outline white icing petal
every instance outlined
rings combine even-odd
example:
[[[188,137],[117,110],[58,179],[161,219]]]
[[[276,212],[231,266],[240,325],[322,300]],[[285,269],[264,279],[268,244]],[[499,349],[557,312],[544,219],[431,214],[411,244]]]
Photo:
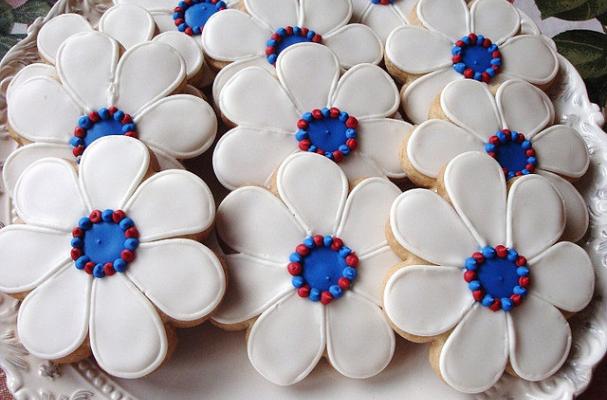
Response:
[[[360,21],[361,18],[364,13],[367,9],[371,8],[371,2],[367,0],[352,0],[352,12],[353,14],[352,19],[358,21]]]
[[[370,178],[362,181],[355,186],[348,197],[336,235],[344,240],[345,244],[361,255],[377,249],[386,244],[385,231],[385,226],[389,218],[390,208],[393,202],[401,192],[399,188],[384,178]]]
[[[360,151],[353,151],[344,160],[339,163],[340,166],[348,178],[350,182],[355,182],[360,179],[372,177],[381,177],[385,178],[385,173],[378,167],[376,163]]]
[[[279,128],[288,131],[293,131],[297,129],[296,123],[304,111],[298,112],[287,93],[275,76],[266,70],[259,67],[251,67],[243,70],[234,75],[225,85],[220,93],[219,104],[221,111],[227,119],[236,124],[262,128],[269,127]]]
[[[361,64],[352,68],[345,73],[340,80],[337,87],[333,98],[332,105],[340,109],[359,119],[375,117],[385,117],[390,116],[395,113],[399,105],[399,98],[398,91],[391,77],[379,67],[371,64]]]
[[[323,44],[331,49],[337,56],[342,67],[346,69],[362,63],[368,63],[377,64],[381,62],[383,54],[382,44],[380,40],[369,27],[361,24],[349,24],[324,37],[323,38]],[[355,42],[356,48],[351,47]]]
[[[532,143],[537,155],[538,163],[538,168],[573,178],[578,178],[585,174],[589,165],[589,154],[585,142],[579,133],[573,128],[563,125],[555,125],[541,132],[534,137]]]
[[[220,92],[226,84],[235,74],[244,69],[251,66],[256,66],[265,69],[272,74],[276,73],[275,67],[267,61],[266,57],[256,56],[252,56],[229,64],[219,71],[213,82],[212,92],[214,101],[218,104],[220,97]]]
[[[321,109],[329,105],[329,97],[337,84],[340,74],[340,66],[337,57],[325,46],[313,43],[303,43],[296,46],[289,47],[282,52],[278,58],[276,65],[276,71],[280,81],[290,96],[293,102],[300,111],[310,112],[314,109]]]
[[[558,72],[559,65],[554,51],[541,36],[533,35],[520,35],[512,38],[506,41],[500,48],[504,62],[503,67],[503,73],[510,77],[514,77],[523,79],[531,83],[541,85],[546,84],[552,81]],[[529,62],[530,58],[534,62]]]
[[[255,18],[264,23],[274,31],[282,27],[298,25],[299,21],[298,13],[299,9],[299,5],[297,0],[244,0],[244,5],[247,12]]]
[[[400,14],[402,18],[406,21],[410,15],[413,11],[418,2],[418,0],[394,0],[393,5],[393,6]]]
[[[279,263],[288,263],[289,255],[294,251],[296,246],[302,242],[306,235],[305,231],[299,226],[295,218],[283,203],[269,191],[256,187],[251,186],[238,189],[229,194],[218,207],[216,224],[219,236],[233,250]]]
[[[280,385],[289,385],[300,381],[308,375],[319,361],[325,348],[325,307],[318,302],[314,303],[293,293],[277,303],[262,314],[254,324],[249,332],[247,347],[249,358],[254,368],[270,382]]]
[[[406,23],[394,7],[388,6],[370,4],[371,0],[361,0],[371,5],[370,6],[367,11],[362,17],[361,22],[368,26],[379,36],[383,43],[385,43],[391,32],[398,27],[403,25]]]
[[[225,256],[228,269],[229,288],[221,304],[212,316],[213,320],[223,324],[237,324],[245,322],[257,316],[289,292],[295,290],[290,281],[291,277],[286,269],[286,262],[276,263],[241,254],[233,254]]]
[[[22,293],[32,290],[60,267],[66,264],[70,257],[71,243],[71,235],[63,232],[21,224],[13,224],[0,230],[0,246],[3,250],[0,254],[0,290],[5,293]]]
[[[385,281],[388,273],[393,267],[403,261],[386,245],[372,252],[366,252],[362,255],[359,254],[359,260],[358,273],[355,283],[352,288],[353,292],[366,298],[376,304],[381,305],[385,285]]]
[[[155,36],[153,40],[170,45],[172,47],[177,50],[184,60],[186,65],[187,77],[189,80],[199,73],[204,63],[204,57],[199,44],[195,39],[178,31],[168,31]]]
[[[327,352],[331,365],[342,374],[351,378],[368,378],[381,372],[388,364],[392,358],[395,346],[394,334],[379,306],[348,290],[343,297],[333,302],[326,310],[327,324],[326,328]]]
[[[10,127],[21,136],[32,142],[39,141],[62,144],[68,144],[74,129],[78,123],[78,119],[83,112],[57,80],[44,76],[30,78],[25,82],[11,95],[10,104],[7,115]]]
[[[90,294],[92,277],[76,268],[70,263],[28,295],[20,306],[17,322],[17,328],[19,339],[30,353],[37,357],[48,359],[58,359],[69,355],[79,348],[87,337],[88,327]]]
[[[53,18],[43,25],[40,30],[37,37],[37,48],[42,57],[50,63],[55,64],[55,58],[58,50],[65,40],[74,35],[81,32],[90,32],[92,29],[88,21],[82,15],[70,13],[60,15]]]
[[[114,4],[132,4],[137,5],[146,9],[149,11],[156,11],[171,10],[175,7],[176,3],[172,0],[114,0]]]
[[[566,221],[562,199],[549,181],[538,175],[527,175],[516,180],[510,188],[507,209],[508,216],[507,225],[507,247],[513,247],[521,255],[530,259],[556,242],[563,232]],[[537,226],[543,227],[538,231]]]
[[[568,181],[555,174],[542,170],[536,172],[548,179],[552,185],[556,188],[564,202],[566,216],[566,225],[561,240],[566,240],[576,242],[580,240],[585,234],[589,225],[589,216],[588,207],[584,199],[575,187]]]
[[[278,169],[276,176],[276,188],[281,198],[300,224],[310,233],[324,235],[330,234],[336,231],[348,194],[348,181],[345,175],[335,162],[321,155],[304,152],[298,152],[287,158]]]
[[[133,263],[128,266],[127,275],[144,294],[166,315],[178,321],[196,321],[210,314],[218,305],[225,291],[226,281],[222,266],[216,255],[207,247],[196,241],[184,239],[171,239],[142,244],[137,248],[137,257]]]
[[[196,234],[206,231],[212,225],[215,214],[215,206],[212,194],[205,182],[195,175],[187,171],[179,170],[167,170],[156,174],[142,183],[125,206],[125,210],[134,221],[141,235],[140,241],[147,241]]]
[[[415,169],[424,175],[433,178],[437,178],[442,168],[451,160],[458,155],[468,151],[483,151],[483,143],[476,135],[453,124],[447,121],[441,120],[429,120],[416,127],[408,141],[407,148],[407,158]]]
[[[119,55],[119,46],[110,36],[95,31],[93,32],[81,33],[71,37],[62,45],[57,53],[57,71],[65,88],[81,106],[93,110],[108,106],[110,95],[110,88],[115,68]]]
[[[162,33],[170,31],[175,31],[176,27],[174,22],[172,9],[173,10],[175,6],[174,0],[171,0],[172,2],[171,8],[163,11],[150,11],[151,14],[158,29],[158,31]]]
[[[520,29],[520,20],[519,13],[513,5],[503,0],[484,0],[473,3],[471,10],[472,26],[471,32],[475,32],[484,36],[489,39],[494,43],[499,44],[518,33]]]
[[[72,151],[72,148],[68,145],[59,144],[33,143],[18,148],[10,154],[4,163],[2,170],[3,179],[5,187],[11,197],[18,179],[26,168],[36,161],[49,157],[61,158],[68,161],[75,161]]]
[[[520,34],[529,34],[540,35],[541,33],[538,27],[534,21],[525,13],[519,10],[520,20]]]
[[[439,335],[453,328],[470,308],[474,302],[472,295],[465,281],[461,268],[438,266],[426,266],[420,265],[402,268],[390,276],[385,286],[383,303],[386,314],[392,322],[399,330],[412,335],[431,337]]]
[[[104,13],[99,21],[99,30],[109,35],[120,43],[123,47],[127,49],[139,43],[149,40],[153,37],[156,27],[155,22],[150,13],[146,9],[136,5],[130,4],[114,5]]]
[[[470,18],[468,9],[464,0],[454,0],[446,2],[442,0],[420,0],[417,7],[417,15],[422,24],[431,30],[438,32],[454,42],[466,35],[470,32]]]
[[[444,87],[451,82],[457,79],[462,79],[462,76],[450,67],[439,70],[419,78],[404,87],[401,93],[401,102],[403,110],[412,123],[419,124],[427,120],[429,112],[435,100],[441,93]]]
[[[405,174],[401,168],[400,159],[400,148],[406,134],[411,131],[412,125],[406,122],[387,118],[380,118],[376,119],[367,119],[360,121],[357,130],[359,134],[357,137],[359,145],[358,151],[363,152],[366,156],[370,158],[383,170],[384,174],[391,178],[404,178]]]
[[[217,118],[211,106],[203,99],[193,95],[179,94],[160,99],[141,110],[135,119],[140,139],[152,147],[158,148],[170,155],[179,159],[191,158],[201,154],[210,147],[216,135],[217,129]]]
[[[464,318],[450,335],[443,347],[440,355],[439,366],[442,377],[449,385],[460,391],[470,393],[476,393],[484,391],[494,385],[504,372],[508,358],[508,333],[506,312],[494,312],[477,304],[472,309]],[[537,356],[537,350],[532,353]]]
[[[409,251],[425,260],[441,265],[459,266],[478,249],[478,244],[455,211],[446,201],[437,194],[431,191],[423,189],[412,189],[401,194],[393,203],[390,216],[390,224],[392,232],[399,244]],[[431,225],[427,221],[432,221]]]
[[[176,169],[185,170],[184,165],[174,158],[166,154],[164,154],[158,149],[153,149],[153,152],[157,162],[158,162],[158,167],[161,172],[168,169]]]
[[[45,76],[50,78],[57,79],[58,77],[56,70],[53,66],[47,64],[41,63],[34,63],[26,66],[22,69],[11,79],[9,84],[6,90],[6,95],[7,99],[10,99],[13,92],[14,92],[18,87],[20,91],[20,86],[29,79],[34,77],[41,76]]]
[[[571,345],[571,331],[568,323],[559,310],[550,304],[533,295],[529,295],[524,300],[522,304],[511,311],[509,320],[510,342],[510,364],[518,376],[529,381],[537,381],[547,378],[556,372],[564,362],[569,352]]]
[[[301,26],[305,26],[319,34],[324,35],[328,33],[332,33],[334,30],[347,24],[352,15],[352,6],[350,0],[334,0],[330,1],[322,0],[300,0],[301,6]]]
[[[403,26],[394,30],[387,39],[386,46],[386,53],[387,59],[399,69],[409,74],[422,74],[435,71],[452,65],[451,54],[452,42],[441,35],[441,34],[414,26]],[[420,48],[420,43],[423,43],[423,48]]]
[[[136,287],[122,274],[117,274],[107,279],[95,279],[93,284],[90,323],[90,339],[92,352],[100,367],[112,375],[123,378],[137,378],[147,375],[158,367],[166,357],[168,346],[168,342],[164,326],[154,307]]]
[[[215,60],[229,62],[256,55],[263,56],[266,47],[266,43],[270,38],[273,32],[269,27],[264,27],[252,17],[241,11],[228,9],[221,12],[214,14],[207,22],[202,33],[202,46],[206,55]]]
[[[69,232],[77,225],[80,218],[88,215],[89,213],[81,196],[75,169],[71,164],[64,160],[52,158],[45,158],[34,163],[26,169],[17,182],[15,187],[13,201],[18,215],[25,223],[38,225]]]
[[[259,186],[269,186],[269,180],[280,164],[288,155],[298,151],[297,143],[294,134],[278,130],[237,127],[224,134],[217,143],[213,155],[213,169],[220,182],[229,189],[250,185]]]
[[[107,136],[97,140],[90,145],[82,156],[79,173],[80,184],[90,208],[99,210],[112,209],[116,210],[122,208],[148,172],[150,157],[148,150],[142,142],[125,136]]]
[[[529,262],[533,283],[532,293],[561,309],[570,312],[576,312],[582,310],[591,300],[594,290],[595,276],[591,261],[587,253],[579,246],[570,242],[559,242]]]
[[[481,140],[486,141],[498,131],[501,127],[501,123],[500,118],[494,97],[485,83],[480,82],[470,79],[461,79],[450,83],[444,89],[441,95],[441,107],[448,119],[452,121],[456,124],[476,134]]]
[[[504,121],[504,125],[510,129],[524,134],[528,140],[542,129],[551,124],[554,119],[554,108],[549,98],[544,92],[532,85],[524,81],[518,80],[509,80],[500,86],[496,96],[496,100]]]
[[[116,78],[117,92],[118,98],[115,104],[126,113],[135,114],[145,105],[155,100],[170,94],[180,86],[186,77],[185,63],[177,51],[172,47],[166,44],[153,41],[149,41],[137,45],[128,50],[121,58],[117,67]]]
[[[482,244],[494,246],[505,243],[506,237],[506,184],[503,171],[499,164],[489,156],[481,152],[468,152],[457,157],[448,164],[444,174],[444,186],[451,202],[466,225],[475,236],[477,241]]]

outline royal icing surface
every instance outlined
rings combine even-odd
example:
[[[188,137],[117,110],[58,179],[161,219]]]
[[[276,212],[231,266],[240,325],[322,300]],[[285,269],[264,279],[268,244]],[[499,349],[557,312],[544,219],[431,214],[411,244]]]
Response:
[[[380,300],[384,274],[399,260],[389,248],[384,233],[384,224],[388,217],[390,205],[400,192],[396,186],[382,178],[366,178],[349,192],[347,177],[335,163],[318,154],[296,153],[287,158],[276,174],[277,197],[266,189],[250,186],[240,188],[228,195],[218,208],[217,227],[219,236],[229,247],[237,252],[226,257],[230,275],[230,287],[225,300],[213,317],[216,322],[227,325],[241,324],[255,318],[248,337],[248,352],[252,365],[267,379],[279,385],[293,384],[305,378],[325,352],[332,365],[343,375],[354,378],[369,378],[384,369],[392,357],[394,346],[394,336],[381,311]]]
[[[387,316],[398,329],[406,333],[431,338],[444,334],[449,334],[440,351],[439,364],[440,374],[447,383],[460,391],[474,393],[487,390],[501,377],[508,362],[520,378],[533,381],[547,378],[561,366],[569,352],[571,341],[569,325],[559,310],[570,312],[580,311],[590,302],[594,289],[594,272],[588,255],[578,246],[570,242],[557,242],[564,228],[565,217],[562,199],[546,178],[536,175],[520,177],[507,189],[503,172],[496,161],[482,152],[468,152],[454,158],[447,166],[444,176],[444,188],[451,204],[435,193],[424,189],[409,190],[397,198],[391,209],[390,226],[397,243],[411,253],[436,265],[420,265],[402,268],[390,276],[385,287],[383,302]],[[427,215],[424,225],[418,222]]]
[[[315,0],[296,0],[282,1],[248,0],[243,3],[247,13],[239,10],[228,10],[216,14],[210,18],[202,34],[202,45],[205,53],[211,58],[222,63],[233,63],[222,69],[222,73],[230,75],[249,66],[253,59],[265,60],[265,64],[274,65],[279,55],[287,48],[295,44],[305,42],[313,42],[325,45],[335,52],[342,68],[349,68],[362,63],[379,64],[383,55],[383,47],[381,41],[371,29],[361,24],[349,24],[352,13],[351,3],[347,0],[337,0],[330,2]],[[226,79],[220,79],[214,85],[214,93],[220,92]]]
[[[520,14],[507,0],[477,0],[469,8],[464,0],[456,0],[446,4],[440,0],[420,0],[415,11],[423,27],[404,26],[394,29],[386,41],[386,59],[396,70],[409,75],[422,75],[405,86],[402,92],[403,108],[408,117],[416,124],[426,120],[430,109],[435,99],[449,82],[466,78],[492,83],[514,78],[522,79],[537,85],[544,85],[552,81],[558,72],[558,63],[555,51],[546,38],[536,34],[526,34],[534,30],[522,27]]]
[[[29,142],[52,144],[51,153],[59,145],[71,148],[75,157],[79,157],[87,146],[99,137],[110,135],[126,135],[138,138],[164,158],[192,158],[204,152],[214,140],[217,128],[217,121],[211,106],[198,97],[191,95],[171,95],[186,79],[186,65],[177,51],[160,40],[136,44],[119,57],[119,44],[109,36],[103,33],[92,31],[75,34],[65,40],[56,55],[56,78],[52,73],[52,67],[46,68],[31,67],[18,74],[11,86],[8,118],[11,128],[20,136]]]
[[[457,155],[472,150],[486,152],[500,163],[508,179],[517,176],[535,173],[549,176],[564,200],[568,215],[565,240],[577,241],[584,235],[588,226],[588,210],[578,192],[567,180],[579,178],[588,170],[589,156],[585,143],[577,131],[563,125],[550,126],[554,120],[554,109],[550,100],[543,92],[527,82],[519,80],[509,80],[502,84],[494,97],[486,85],[472,80],[458,80],[447,85],[440,97],[440,102],[444,115],[451,121],[430,120],[416,127],[408,141],[407,158],[414,169],[427,177],[436,178],[441,168]]]
[[[368,26],[381,38],[384,43],[391,32],[396,28],[411,23],[410,18],[418,0],[352,0],[353,8],[353,19]]]
[[[114,376],[136,378],[152,372],[165,358],[168,346],[164,326],[156,308],[173,320],[195,322],[207,316],[219,303],[225,291],[225,278],[219,259],[207,248],[194,240],[176,238],[206,231],[213,223],[215,212],[213,197],[205,183],[189,172],[178,170],[165,171],[145,180],[150,161],[148,150],[141,142],[128,137],[110,136],[95,141],[82,157],[78,175],[72,163],[56,158],[44,158],[33,163],[25,170],[15,185],[13,199],[18,216],[25,223],[7,227],[0,232],[0,245],[6,250],[2,253],[0,289],[8,294],[27,293],[18,313],[18,336],[29,352],[44,359],[58,359],[69,355],[81,347],[88,335],[93,353],[101,367]],[[12,162],[6,168],[18,165]]]
[[[386,118],[394,114],[398,105],[398,92],[391,78],[377,66],[369,64],[358,65],[340,76],[339,60],[328,48],[315,44],[303,43],[288,48],[278,58],[275,73],[259,67],[250,67],[235,74],[226,84],[220,95],[219,104],[222,114],[238,126],[222,136],[216,147],[213,158],[214,171],[223,185],[232,188],[248,185],[267,185],[273,173],[288,154],[300,151],[321,153],[341,166],[350,180],[371,176],[405,177],[398,165],[398,144],[411,126],[404,122]],[[308,62],[316,67],[310,70]]]

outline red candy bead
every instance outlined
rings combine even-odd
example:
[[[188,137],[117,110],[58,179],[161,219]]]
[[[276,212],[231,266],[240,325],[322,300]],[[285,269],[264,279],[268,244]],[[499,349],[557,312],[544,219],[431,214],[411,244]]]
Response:
[[[528,276],[521,276],[523,277],[519,277],[518,282],[519,286],[524,287],[522,288],[526,288],[530,285],[529,284],[530,281]]]
[[[296,247],[296,251],[298,254],[302,256],[306,256],[310,253],[310,249],[305,246],[306,245],[301,244]]]
[[[472,292],[473,296],[473,297],[475,300],[480,302],[483,298],[484,296],[484,292],[481,290],[477,290]]]
[[[472,258],[474,258],[478,265],[484,263],[485,259],[481,252],[475,252],[474,254],[473,252]]]
[[[105,264],[103,269],[104,273],[106,276],[110,276],[114,275],[116,271],[115,270],[112,264],[113,263],[107,263]]]
[[[126,217],[126,215],[124,211],[120,210],[115,210],[112,215],[112,219],[116,224]]]
[[[355,150],[357,148],[358,144],[356,139],[351,138],[346,141],[346,146],[348,146],[351,150]]]
[[[501,308],[501,301],[499,299],[495,299],[494,301],[489,308],[493,311],[499,311]]]
[[[80,237],[84,236],[84,232],[81,228],[77,227],[72,230],[72,236],[75,237]]]
[[[77,248],[72,248],[70,252],[71,259],[75,261],[76,260],[83,255],[81,249]]]
[[[332,242],[331,246],[330,246],[332,250],[337,251],[343,246],[343,241],[339,238],[334,237]]]
[[[336,118],[339,117],[340,113],[340,110],[338,108],[334,107],[333,106],[330,110],[330,115],[332,118]]]
[[[297,123],[297,127],[300,129],[307,129],[309,125],[307,121],[302,119],[299,119]]]
[[[319,235],[315,235],[313,238],[313,240],[316,246],[323,246],[324,244],[324,240],[323,236]]]
[[[335,162],[339,162],[343,161],[344,156],[342,152],[338,150],[337,150],[332,153],[333,159]]]
[[[311,114],[312,114],[313,118],[317,120],[323,119],[323,116],[321,110],[317,109],[314,109]]]
[[[320,302],[324,305],[326,305],[330,303],[333,299],[333,297],[330,292],[326,291],[324,291],[321,293],[321,297]]]
[[[507,248],[506,247],[502,245],[499,245],[495,247],[495,249],[496,253],[499,258],[504,258],[507,256],[508,252]]]
[[[528,263],[527,262],[526,258],[522,256],[518,256],[515,262],[517,266],[524,266]]]
[[[359,261],[358,257],[353,253],[352,253],[345,257],[346,264],[351,267],[355,267],[358,265]]]
[[[521,304],[522,298],[520,295],[513,294],[510,298],[515,305],[517,306]]]
[[[135,256],[134,252],[130,251],[132,250],[124,249],[121,253],[121,257],[124,261],[128,262],[132,262],[134,260]]]
[[[76,127],[74,131],[74,136],[78,137],[79,138],[84,138],[86,135],[86,130],[80,127]]]
[[[477,275],[475,271],[471,270],[467,270],[464,274],[464,278],[466,282],[470,282],[476,279],[477,277]]]
[[[130,238],[137,238],[139,237],[139,233],[136,227],[129,227],[125,232],[125,237]]]
[[[340,277],[338,281],[338,284],[340,288],[345,290],[350,288],[351,284],[350,280],[344,277]]]
[[[93,270],[95,266],[95,263],[89,261],[89,262],[86,263],[84,267],[85,272],[89,274],[92,274]]]
[[[301,286],[303,287],[298,288],[297,292],[300,297],[309,297],[310,291],[310,287],[307,285]]]
[[[287,268],[289,273],[294,276],[301,275],[303,269],[301,264],[297,262],[292,262],[290,263],[289,263]]]
[[[351,117],[351,116],[346,120],[345,124],[347,128],[356,129],[358,125],[358,121],[355,117]]]
[[[99,223],[101,220],[101,211],[97,210],[94,210],[90,213],[89,218],[92,223]]]
[[[465,68],[464,75],[467,79],[469,79],[473,78],[474,74],[474,71],[470,68],[466,69]]]

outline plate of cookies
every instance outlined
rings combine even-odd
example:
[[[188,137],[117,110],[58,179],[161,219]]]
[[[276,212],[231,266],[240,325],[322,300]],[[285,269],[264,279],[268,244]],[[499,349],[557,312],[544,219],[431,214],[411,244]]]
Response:
[[[74,400],[100,399],[297,398],[337,397],[390,399],[399,396],[417,399],[570,399],[584,391],[607,348],[606,302],[607,140],[599,107],[591,103],[580,75],[527,15],[505,0],[164,0],[59,0],[47,15],[31,24],[26,38],[10,50],[0,64],[0,150],[2,177],[0,200],[0,363],[15,399]]]

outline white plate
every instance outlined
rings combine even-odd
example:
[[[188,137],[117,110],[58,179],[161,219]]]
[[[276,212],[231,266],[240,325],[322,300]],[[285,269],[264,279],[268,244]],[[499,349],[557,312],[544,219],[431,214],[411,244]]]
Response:
[[[162,399],[189,400],[202,398],[221,399],[257,398],[272,399],[313,399],[342,397],[352,399],[392,399],[396,398],[425,399],[513,398],[518,399],[569,399],[581,393],[589,384],[593,369],[607,351],[607,305],[603,297],[607,290],[607,137],[600,127],[604,121],[598,107],[589,102],[584,84],[576,71],[565,59],[561,58],[562,71],[551,91],[559,121],[580,130],[590,149],[592,162],[589,172],[579,186],[591,210],[591,226],[585,246],[592,257],[598,277],[596,296],[590,306],[571,320],[574,338],[573,350],[567,362],[556,375],[542,382],[532,383],[505,375],[494,388],[481,395],[471,396],[455,392],[437,378],[429,366],[426,346],[413,344],[399,338],[394,359],[387,369],[377,377],[362,381],[346,379],[323,361],[302,383],[287,388],[271,385],[254,371],[247,359],[243,332],[224,332],[208,324],[196,328],[179,331],[179,345],[173,357],[156,372],[145,378],[131,381],[112,379],[99,370],[91,360],[58,367],[29,355],[15,337],[17,301],[0,295],[0,367],[6,371],[9,389],[17,399],[70,400],[105,399]],[[88,1],[71,4],[66,0],[60,0],[46,18],[37,20],[30,28],[28,37],[9,52],[0,65],[0,134],[6,133],[6,107],[4,96],[8,80],[23,66],[37,60],[35,40],[38,31],[48,18],[64,12],[81,12],[95,22],[107,4]],[[211,172],[208,154],[188,167],[202,176],[213,187],[218,185]],[[9,222],[12,218],[6,196],[0,195],[0,221]],[[11,150],[11,142],[0,136],[0,158]]]

